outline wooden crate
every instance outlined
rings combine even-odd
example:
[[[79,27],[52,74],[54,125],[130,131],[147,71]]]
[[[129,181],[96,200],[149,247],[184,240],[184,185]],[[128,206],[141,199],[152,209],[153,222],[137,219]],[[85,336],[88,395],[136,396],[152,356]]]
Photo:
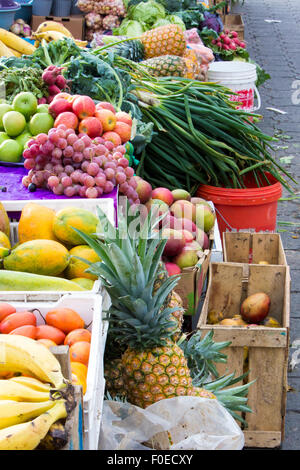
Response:
[[[259,265],[249,264],[249,276],[245,279],[244,265],[239,263],[211,263],[209,282],[206,296],[197,327],[204,333],[214,330],[214,342],[231,341],[230,346],[223,350],[227,357],[227,363],[218,365],[218,371],[221,375],[233,372],[238,376],[244,373],[244,349],[248,347],[248,361],[249,373],[246,380],[250,382],[256,380],[249,388],[248,403],[253,413],[246,413],[245,418],[249,426],[244,429],[246,447],[274,448],[280,446],[284,436],[284,422],[286,403],[289,336],[290,290],[289,266],[281,265]],[[269,315],[277,319],[283,327],[275,328],[260,326],[237,327],[206,324],[209,311],[222,311],[226,317],[231,317],[240,312],[240,305],[246,297],[257,292],[264,292],[271,297],[271,305]]]
[[[223,244],[224,262],[244,263],[250,263],[257,264],[261,261],[265,261],[270,264],[287,266],[287,262],[280,234],[264,232],[259,233],[244,231],[246,232],[223,232]]]
[[[244,39],[244,28],[245,30],[243,19],[241,15],[239,14],[224,14],[222,15],[221,16],[223,22],[224,28],[225,29],[227,29],[231,31],[235,31],[238,33],[238,37],[242,42]]]

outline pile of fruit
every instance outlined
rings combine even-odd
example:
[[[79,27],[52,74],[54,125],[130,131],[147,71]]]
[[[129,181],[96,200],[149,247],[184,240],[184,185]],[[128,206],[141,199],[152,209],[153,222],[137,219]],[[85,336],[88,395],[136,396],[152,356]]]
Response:
[[[0,104],[0,161],[13,162],[21,162],[22,155],[28,141],[41,132],[47,132],[54,125],[54,120],[44,105],[39,105],[36,96],[30,92],[19,92],[14,98],[11,104],[4,102]]]
[[[179,274],[183,269],[195,266],[204,250],[209,249],[209,233],[214,226],[216,217],[214,211],[207,201],[196,197],[192,197],[187,191],[180,189],[171,190],[161,187],[152,189],[151,185],[140,177],[135,176],[137,183],[137,190],[140,201],[145,203],[147,210],[155,210],[157,216],[165,215],[160,225],[162,232],[162,237],[167,239],[166,245],[163,252],[163,260],[169,275]]]
[[[280,327],[280,323],[274,318],[269,315],[271,301],[269,296],[263,292],[258,292],[247,297],[241,304],[240,313],[232,316],[233,317],[224,316],[223,312],[218,312],[210,311],[208,314],[208,324],[215,324],[225,326],[243,326],[247,327],[251,326]]]
[[[41,23],[38,27],[36,31],[32,32],[32,38],[36,40],[34,45],[37,49],[44,40],[48,43],[53,41],[55,42],[65,38],[70,38],[74,41],[77,46],[82,47],[86,47],[88,42],[78,39],[74,38],[72,34],[62,23],[54,21],[49,20]]]
[[[83,239],[73,228],[80,230],[85,234],[100,233],[102,229],[98,226],[99,220],[90,210],[73,207],[67,207],[56,211],[33,202],[28,202],[23,208],[18,226],[18,242],[14,247],[10,248],[9,231],[4,209],[0,209],[0,242],[2,246],[2,269],[0,269],[0,290],[18,290],[33,291],[37,290],[70,291],[80,291],[91,290],[97,277],[91,273],[87,273],[88,263],[101,261],[93,249],[86,245]]]
[[[0,450],[56,450],[61,449],[69,442],[69,435],[66,424],[69,416],[76,404],[73,384],[68,384],[63,375],[58,361],[48,348],[31,338],[19,335],[0,334],[0,346],[3,356],[0,366]]]
[[[129,165],[129,161],[126,155],[127,149],[125,145],[130,139],[132,127],[132,120],[129,114],[124,112],[116,112],[111,103],[101,102],[96,105],[92,99],[87,96],[72,96],[65,93],[56,95],[48,108],[49,112],[55,118],[53,128],[47,133],[41,133],[34,139],[29,140],[23,154],[25,159],[24,166],[30,172],[23,179],[23,185],[31,190],[37,188],[47,188],[55,194],[69,197],[76,196],[91,198],[97,198],[104,194],[109,193],[118,185],[121,193],[127,196],[130,202],[138,202],[138,196],[136,192],[136,182],[133,177],[134,171]]]
[[[74,309],[63,307],[58,307],[48,310],[44,318],[39,310],[18,310],[12,305],[8,303],[0,303],[0,334],[11,335],[20,335],[33,339],[49,348],[59,345],[64,345],[69,346],[69,355],[71,364],[72,378],[73,384],[81,385],[85,394],[87,385],[86,383],[90,351],[91,333],[87,328],[83,319]],[[40,323],[41,318],[44,323]]]
[[[0,57],[21,57],[21,55],[29,55],[33,54],[36,49],[35,46],[16,34],[10,31],[0,28]]]

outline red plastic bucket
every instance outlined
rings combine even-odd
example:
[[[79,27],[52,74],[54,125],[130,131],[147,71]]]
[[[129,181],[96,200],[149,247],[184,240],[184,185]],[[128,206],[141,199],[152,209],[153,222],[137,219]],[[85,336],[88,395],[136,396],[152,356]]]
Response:
[[[197,196],[213,202],[215,206],[216,210],[217,219],[221,236],[226,231],[253,230],[257,232],[262,231],[268,231],[272,232],[276,230],[277,207],[278,201],[282,194],[282,185],[272,176],[267,174],[268,179],[271,184],[265,182],[266,186],[257,187],[253,178],[249,178],[245,181],[246,189],[233,189],[218,187],[207,185],[200,185],[197,191]]]

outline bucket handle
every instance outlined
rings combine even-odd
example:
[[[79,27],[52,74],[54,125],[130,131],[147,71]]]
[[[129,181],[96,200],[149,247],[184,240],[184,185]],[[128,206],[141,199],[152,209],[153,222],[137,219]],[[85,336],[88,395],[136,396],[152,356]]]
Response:
[[[258,103],[256,107],[254,107],[253,111],[258,111],[261,107],[261,98],[258,90],[255,84],[254,87],[254,88]]]

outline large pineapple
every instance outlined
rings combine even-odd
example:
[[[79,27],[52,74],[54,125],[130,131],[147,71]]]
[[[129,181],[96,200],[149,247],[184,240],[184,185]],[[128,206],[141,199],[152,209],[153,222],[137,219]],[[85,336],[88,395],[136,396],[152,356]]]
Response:
[[[169,55],[163,55],[158,57],[154,57],[141,62],[140,65],[144,67],[148,73],[154,76],[160,77],[161,76],[167,76],[186,77],[188,70],[187,65],[185,59],[179,56]]]
[[[84,239],[101,257],[102,262],[90,266],[88,271],[99,276],[110,295],[111,303],[109,310],[109,318],[115,340],[122,346],[126,346],[126,350],[122,356],[122,363],[126,388],[126,397],[129,402],[144,408],[159,400],[178,396],[201,395],[203,391],[194,387],[187,362],[182,349],[171,339],[178,328],[177,322],[170,318],[170,314],[179,307],[161,309],[167,297],[173,290],[179,280],[179,276],[172,276],[163,281],[161,285],[153,296],[153,290],[162,254],[167,240],[160,238],[149,239],[149,233],[153,233],[150,226],[151,212],[141,231],[133,236],[129,228],[128,219],[119,211],[118,228],[105,236],[105,241],[96,240],[81,233]],[[107,217],[99,210],[101,220],[104,227],[107,222]]]
[[[182,56],[186,48],[186,40],[183,31],[179,25],[171,24],[161,26],[147,31],[143,33],[140,39],[144,46],[145,50],[145,58],[157,57],[163,55],[167,55]]]

